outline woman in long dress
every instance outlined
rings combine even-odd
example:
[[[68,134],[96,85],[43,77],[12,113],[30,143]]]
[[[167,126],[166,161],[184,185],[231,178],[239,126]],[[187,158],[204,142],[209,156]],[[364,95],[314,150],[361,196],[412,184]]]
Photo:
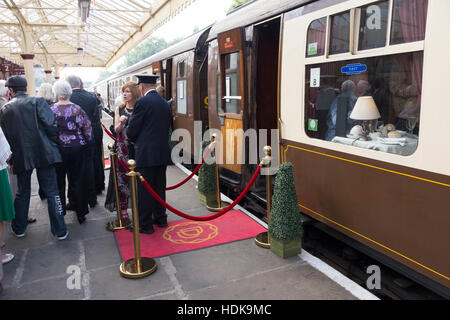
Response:
[[[121,105],[115,109],[114,120],[114,131],[116,139],[115,146],[115,151],[118,157],[126,163],[129,159],[134,157],[133,146],[129,142],[126,134],[129,117],[132,115],[134,108],[135,101],[142,96],[136,82],[127,82],[122,86],[123,100]],[[116,160],[117,178],[122,217],[125,218],[129,218],[127,211],[130,194],[129,187],[129,178],[126,171],[119,162],[120,161]],[[116,209],[112,175],[110,174],[108,189],[105,203],[105,207],[112,212]]]

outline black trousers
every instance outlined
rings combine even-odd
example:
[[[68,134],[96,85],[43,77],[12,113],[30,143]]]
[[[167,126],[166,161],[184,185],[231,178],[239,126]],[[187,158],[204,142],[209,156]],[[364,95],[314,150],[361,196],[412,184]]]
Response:
[[[79,146],[75,147],[63,147],[59,149],[64,163],[59,163],[55,165],[56,169],[58,186],[63,207],[65,214],[66,198],[65,194],[66,180],[66,174],[70,187],[69,197],[71,205],[75,207],[76,212],[79,217],[81,217],[89,213],[88,204],[88,196],[89,198],[88,187],[89,181],[87,171],[88,166],[87,151],[88,146]]]
[[[95,144],[93,147],[93,168],[94,172],[95,194],[101,194],[104,189],[105,191],[105,177],[103,165],[103,152],[102,154],[103,144],[102,142],[103,138],[103,132],[100,127],[100,130],[96,130],[95,135]]]
[[[147,230],[153,228],[152,223],[159,223],[165,221],[167,216],[165,208],[154,199],[140,182],[138,182],[138,200],[139,222],[141,230]],[[165,201],[166,197],[166,172],[167,166],[142,167],[135,170],[140,172],[156,193]]]
[[[96,144],[92,143],[83,147],[82,152],[84,156],[83,159],[83,172],[85,176],[84,179],[85,188],[85,192],[88,198],[88,203],[93,207],[97,202],[97,194],[95,188],[94,158],[95,145]],[[69,178],[68,197],[69,203],[72,207],[76,206],[76,195],[75,186]]]

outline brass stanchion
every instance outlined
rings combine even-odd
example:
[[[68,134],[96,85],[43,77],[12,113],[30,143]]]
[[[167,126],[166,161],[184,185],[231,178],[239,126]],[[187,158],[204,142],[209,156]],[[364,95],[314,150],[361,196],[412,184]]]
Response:
[[[102,142],[102,162],[104,170],[110,170],[111,168],[111,164],[107,166],[105,163],[105,160],[109,158],[107,156],[105,159],[104,152],[104,146]],[[108,147],[109,149],[109,146]]]
[[[269,225],[270,220],[270,216],[272,197],[272,190],[271,175],[267,173],[266,178],[266,184],[267,206],[267,225]],[[255,243],[259,246],[265,248],[270,248],[270,236],[268,231],[258,234],[255,238]],[[271,154],[271,150],[272,150],[270,146],[264,147],[264,151],[266,155],[262,161],[265,167],[268,169],[270,168],[272,159]]]
[[[214,208],[207,206],[207,210],[213,212],[219,212],[223,210],[226,206],[222,206],[222,204],[226,204],[228,206],[231,203],[223,202],[222,203],[221,196],[219,178],[220,178],[219,173],[219,168],[217,160],[217,135],[213,133],[211,140],[213,144],[214,142],[214,153],[215,161],[216,181],[217,199],[218,207]]]
[[[116,161],[115,163],[116,154],[114,151],[114,145],[108,145],[108,149],[110,150],[110,156],[111,166],[112,170],[110,172],[113,176],[113,180],[115,197],[117,214],[117,219],[114,220],[107,223],[106,228],[109,231],[117,231],[125,229],[129,227],[131,223],[129,219],[122,217],[119,192],[118,188],[117,175]]]
[[[128,260],[124,262],[120,265],[120,273],[123,277],[132,279],[141,278],[145,277],[153,273],[157,268],[156,262],[153,258],[141,257],[140,252],[139,222],[139,216],[137,202],[137,181],[136,177],[140,175],[136,171],[135,173],[136,163],[134,160],[128,160],[128,167],[130,168],[130,172],[127,174],[130,178],[131,192],[132,201],[133,221],[133,230],[134,244],[135,258]]]

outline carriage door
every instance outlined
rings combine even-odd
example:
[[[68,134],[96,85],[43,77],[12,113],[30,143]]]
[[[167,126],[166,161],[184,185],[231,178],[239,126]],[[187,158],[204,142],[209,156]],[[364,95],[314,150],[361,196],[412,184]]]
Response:
[[[221,87],[219,113],[219,117],[222,136],[223,150],[223,163],[222,167],[241,175],[241,164],[238,164],[238,159],[242,158],[242,148],[240,141],[242,140],[244,101],[243,93],[244,91],[244,70],[242,40],[242,29],[234,29],[218,35],[220,61],[219,62],[220,66]]]
[[[278,95],[279,73],[279,59],[280,37],[280,17],[254,26],[254,37],[256,61],[253,67],[256,67],[256,78],[254,81],[254,94],[252,97],[254,105],[254,110],[256,118],[256,124],[258,130],[262,129],[267,131],[267,141],[257,141],[259,145],[272,145],[272,156],[274,161],[278,162],[278,148],[274,146],[278,144],[278,137],[271,137],[271,129],[278,129]],[[261,136],[257,135],[259,140]]]

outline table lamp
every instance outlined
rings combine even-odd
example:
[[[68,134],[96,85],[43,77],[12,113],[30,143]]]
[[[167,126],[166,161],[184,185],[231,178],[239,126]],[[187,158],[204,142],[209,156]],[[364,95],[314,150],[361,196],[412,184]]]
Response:
[[[367,122],[372,120],[376,120],[382,117],[381,116],[374,100],[372,96],[363,96],[358,98],[350,116],[351,119],[357,120],[361,120],[363,121],[362,125],[363,129],[363,136],[362,140],[368,140]]]

